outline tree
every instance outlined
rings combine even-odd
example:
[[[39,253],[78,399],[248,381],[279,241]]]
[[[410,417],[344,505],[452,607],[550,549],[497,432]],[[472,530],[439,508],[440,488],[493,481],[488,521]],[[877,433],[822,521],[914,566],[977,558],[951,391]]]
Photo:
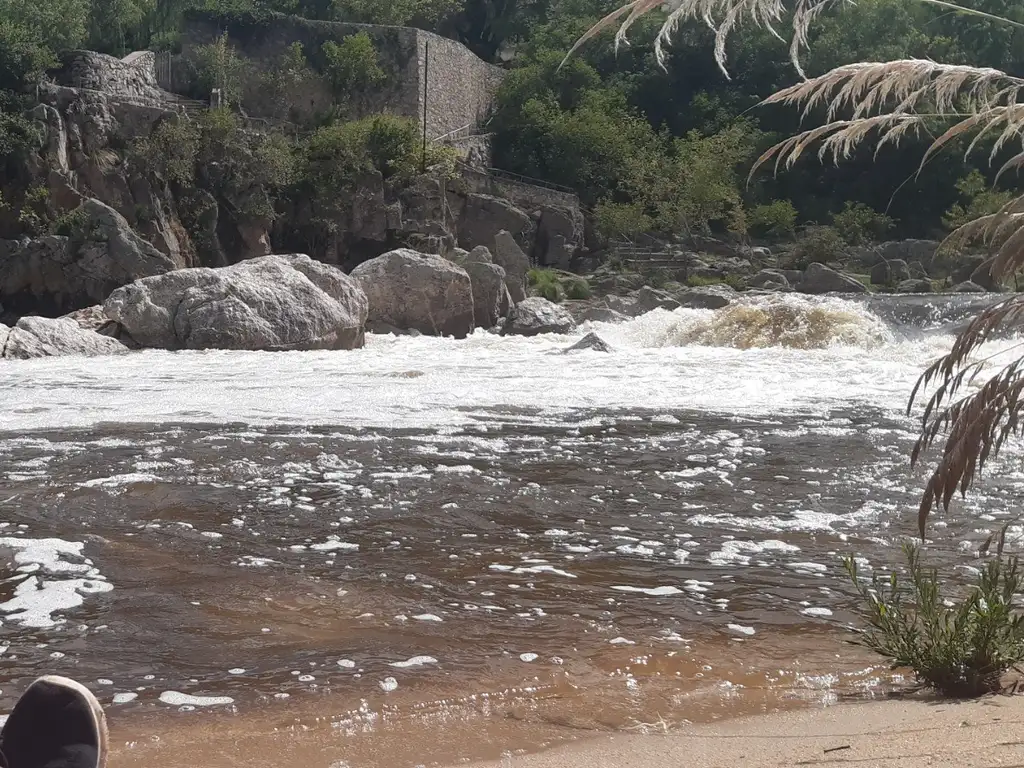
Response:
[[[922,168],[958,139],[974,136],[969,151],[989,135],[989,157],[996,161],[997,177],[1024,168],[1024,103],[1018,101],[1024,78],[996,68],[918,58],[896,58],[888,61],[845,63],[783,89],[766,99],[767,104],[800,107],[805,114],[822,115],[823,123],[773,145],[754,164],[788,168],[813,147],[821,158],[838,162],[849,159],[863,145],[872,142],[877,151],[918,135],[936,135],[921,160]],[[986,464],[998,455],[1008,437],[1024,434],[1024,355],[1007,363],[979,387],[967,392],[968,385],[990,360],[980,360],[975,356],[995,331],[1017,327],[1024,316],[1024,298],[1015,296],[979,313],[958,337],[951,351],[927,369],[913,391],[908,409],[925,398],[921,434],[911,455],[914,463],[935,443],[943,444],[937,467],[927,484],[918,513],[921,537],[934,506],[947,507],[956,491],[966,492]],[[814,18],[836,4],[831,0],[678,0],[662,24],[655,43],[656,60],[664,65],[673,32],[685,21],[703,21],[714,28],[716,62],[724,73],[727,69],[728,38],[744,18],[776,27],[788,16],[792,27],[790,59],[801,76],[805,74],[803,58]],[[1024,269],[1024,196],[1019,182],[1011,200],[994,213],[977,216],[956,229],[943,245],[951,248],[978,241],[992,251],[988,269],[999,279]],[[958,13],[957,24],[967,20],[1000,29],[1005,44],[994,49],[984,36],[972,50],[1019,67],[1024,21],[962,6],[948,0],[919,0],[920,4]],[[622,43],[634,20],[662,6],[661,0],[632,0],[591,28],[578,40],[566,59],[597,33],[625,18],[615,38]],[[1020,3],[992,1],[999,12],[1021,14]],[[926,398],[927,387],[936,386]]]

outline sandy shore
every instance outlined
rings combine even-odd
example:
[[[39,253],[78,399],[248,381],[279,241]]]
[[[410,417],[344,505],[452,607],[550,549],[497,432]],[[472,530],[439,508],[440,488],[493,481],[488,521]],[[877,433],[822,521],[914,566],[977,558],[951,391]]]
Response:
[[[850,764],[883,768],[916,768],[920,766],[956,766],[960,768],[1011,768],[1024,765],[1024,696],[995,696],[967,703],[911,701],[889,701],[836,706],[825,709],[793,711],[688,728],[661,735],[613,736],[578,743],[537,754],[508,757],[500,761],[473,764],[475,768],[685,768],[756,768]]]

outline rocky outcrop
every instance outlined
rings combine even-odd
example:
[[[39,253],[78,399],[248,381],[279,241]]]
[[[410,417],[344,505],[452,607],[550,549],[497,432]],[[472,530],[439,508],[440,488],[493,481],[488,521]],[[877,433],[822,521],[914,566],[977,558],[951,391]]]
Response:
[[[965,281],[955,285],[952,289],[952,293],[987,293],[986,289],[980,285],[977,284],[970,281]]]
[[[550,333],[564,334],[573,330],[576,325],[571,315],[563,308],[541,297],[531,297],[517,304],[502,330],[503,334],[510,335],[532,336]]]
[[[787,276],[782,270],[772,269],[762,269],[747,281],[748,287],[757,289],[778,290],[790,288],[790,282]]]
[[[531,266],[529,258],[508,231],[501,230],[494,237],[494,248],[493,255],[494,263],[502,267],[506,273],[506,284],[513,302],[518,303],[526,298],[527,275]]]
[[[613,309],[599,306],[591,306],[585,308],[576,318],[577,322],[589,322],[616,323],[624,322],[630,319],[628,316]]]
[[[137,281],[114,292],[103,306],[107,316],[121,325],[140,346],[170,349],[305,350],[312,349],[352,349],[362,346],[367,315],[367,298],[356,282],[332,266],[314,261],[307,256],[297,254],[267,256],[220,269],[204,268],[185,269]]]
[[[481,245],[488,246],[494,242],[497,234],[503,230],[518,236],[525,242],[532,240],[535,226],[529,215],[512,203],[504,199],[484,194],[468,193],[458,225],[458,241],[463,247],[472,248]]]
[[[72,320],[64,318],[22,317],[14,328],[9,329],[0,325],[0,356],[6,359],[28,359],[61,356],[98,356],[120,354],[128,351],[124,345],[114,339],[83,328]]]
[[[908,263],[902,259],[896,259],[889,261],[880,261],[870,270],[870,278],[872,285],[890,285],[911,279],[911,272]]]
[[[802,293],[808,294],[841,293],[864,293],[868,290],[861,282],[820,263],[814,262],[807,267],[797,288]]]
[[[69,237],[52,236],[16,241],[0,241],[0,300],[9,311],[20,315],[35,312],[61,314],[102,302],[112,291],[137,279],[165,273],[182,266],[134,233],[124,218],[109,206],[95,199],[88,199],[83,202]]]
[[[929,293],[933,292],[933,286],[930,280],[924,279],[907,279],[899,283],[896,287],[896,293]]]
[[[563,354],[574,352],[587,350],[608,353],[612,351],[612,347],[595,333],[590,332],[577,342],[563,351]]]
[[[736,295],[736,291],[727,285],[712,285],[689,289],[675,295],[681,307],[689,309],[720,309],[731,304]]]
[[[397,249],[363,263],[354,269],[351,275],[361,286],[369,301],[368,327],[372,331],[378,325],[417,331],[423,334],[464,338],[474,330],[474,307],[472,283],[465,269],[437,255],[420,253],[409,249]]]
[[[493,263],[469,260],[465,263],[464,267],[471,281],[474,312],[474,322],[477,327],[487,329],[494,328],[500,319],[507,316],[513,305],[506,284],[506,275],[503,268]]]
[[[546,266],[568,270],[580,244],[584,239],[584,218],[579,208],[547,206],[541,209],[534,253],[538,262]]]

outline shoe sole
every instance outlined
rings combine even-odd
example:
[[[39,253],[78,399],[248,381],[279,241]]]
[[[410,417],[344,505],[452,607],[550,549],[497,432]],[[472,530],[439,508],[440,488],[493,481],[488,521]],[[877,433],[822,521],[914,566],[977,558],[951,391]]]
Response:
[[[96,768],[105,768],[107,757],[109,739],[105,715],[102,707],[92,692],[82,684],[72,679],[57,675],[48,675],[39,678],[32,683],[22,695],[28,694],[36,685],[45,684],[68,690],[78,699],[86,705],[91,716],[92,729],[96,736],[97,742],[97,751]]]

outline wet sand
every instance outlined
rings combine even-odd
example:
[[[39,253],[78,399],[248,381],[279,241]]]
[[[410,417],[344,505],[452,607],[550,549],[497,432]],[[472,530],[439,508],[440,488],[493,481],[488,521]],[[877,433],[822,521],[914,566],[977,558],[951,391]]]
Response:
[[[764,768],[779,766],[831,766],[849,764],[888,768],[917,768],[921,766],[957,766],[961,768],[1007,768],[1024,765],[1024,696],[994,696],[966,703],[937,700],[895,700],[837,706],[824,709],[793,711],[674,730],[660,735],[618,735],[596,739],[530,755],[509,755],[498,761],[472,764],[473,768],[683,768],[694,765],[703,768]]]

